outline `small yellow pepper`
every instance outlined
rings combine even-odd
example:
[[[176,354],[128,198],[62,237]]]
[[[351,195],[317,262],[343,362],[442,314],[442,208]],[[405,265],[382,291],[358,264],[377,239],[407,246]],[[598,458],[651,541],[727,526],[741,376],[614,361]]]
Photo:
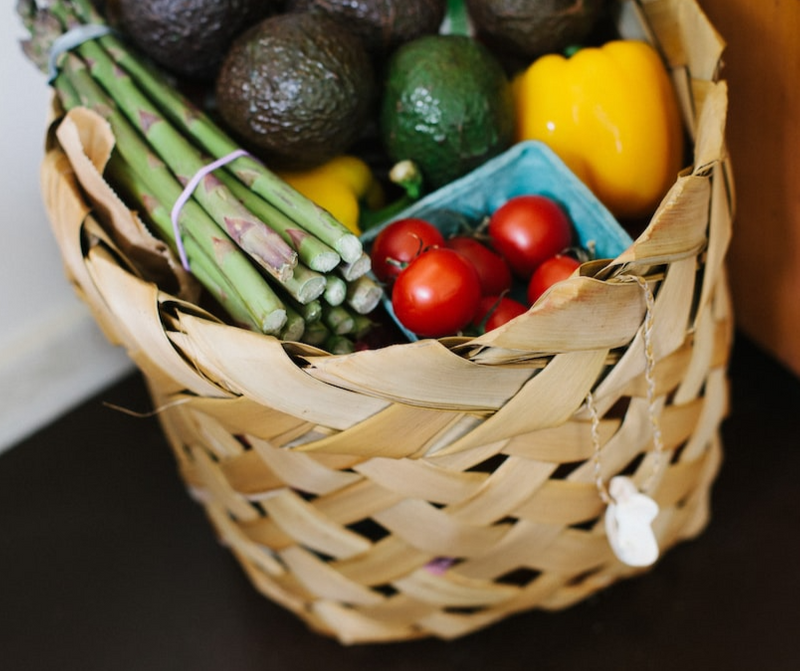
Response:
[[[279,176],[299,192],[328,211],[339,221],[356,234],[360,235],[359,219],[362,205],[374,210],[383,205],[383,189],[366,162],[356,156],[342,155],[334,158],[324,164],[308,170],[289,172],[278,172]]]
[[[613,214],[622,219],[634,219],[650,215],[673,183],[682,166],[683,140],[679,106],[665,67],[657,51],[647,43],[635,40],[614,40],[599,47],[583,48],[567,58],[558,54],[541,56],[514,80],[518,140],[540,140],[547,144],[595,194]]]

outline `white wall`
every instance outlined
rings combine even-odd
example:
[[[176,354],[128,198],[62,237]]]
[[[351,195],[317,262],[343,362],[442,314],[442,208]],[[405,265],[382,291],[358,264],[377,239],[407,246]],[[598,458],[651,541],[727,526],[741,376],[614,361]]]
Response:
[[[15,0],[9,0],[0,9],[0,451],[6,449],[104,387],[131,368],[123,351],[107,343],[84,306],[75,296],[64,275],[58,250],[52,237],[40,196],[39,173],[49,95],[44,75],[25,59],[19,47],[19,40],[25,32],[14,10]]]

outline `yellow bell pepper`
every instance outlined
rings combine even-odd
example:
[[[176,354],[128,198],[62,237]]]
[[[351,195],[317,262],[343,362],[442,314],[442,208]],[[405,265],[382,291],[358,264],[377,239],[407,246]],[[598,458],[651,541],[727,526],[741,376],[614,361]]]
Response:
[[[321,207],[327,210],[339,221],[358,236],[360,232],[359,219],[362,205],[374,210],[382,206],[384,197],[382,188],[366,162],[356,156],[340,155],[317,167],[303,171],[279,172],[279,176],[299,192]]]
[[[540,140],[547,144],[619,219],[634,219],[650,215],[673,183],[682,166],[683,140],[679,106],[666,69],[656,50],[645,42],[633,40],[615,40],[601,46],[581,49],[569,57],[549,53],[536,60],[514,80],[517,128],[517,140]]]

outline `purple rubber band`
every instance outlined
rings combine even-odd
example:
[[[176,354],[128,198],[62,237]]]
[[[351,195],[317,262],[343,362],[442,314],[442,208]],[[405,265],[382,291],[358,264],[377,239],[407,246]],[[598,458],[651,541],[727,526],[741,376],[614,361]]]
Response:
[[[249,155],[244,149],[238,149],[233,152],[205,166],[198,171],[186,185],[183,191],[174,204],[171,213],[171,220],[175,239],[181,262],[184,268],[189,271],[190,267],[182,239],[179,223],[179,216],[182,209],[202,179],[208,174],[230,162],[242,156]]]

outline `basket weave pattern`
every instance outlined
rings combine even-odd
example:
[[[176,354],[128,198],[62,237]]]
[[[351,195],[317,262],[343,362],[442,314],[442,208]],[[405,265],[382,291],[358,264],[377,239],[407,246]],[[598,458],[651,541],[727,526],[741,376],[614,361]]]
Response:
[[[124,346],[143,373],[186,484],[259,591],[304,619],[313,629],[348,643],[413,639],[424,636],[455,638],[530,608],[559,609],[640,570],[619,563],[609,547],[601,518],[605,508],[595,481],[598,464],[603,481],[624,472],[640,483],[655,476],[652,494],[661,508],[654,527],[661,551],[700,532],[708,520],[708,495],[722,456],[718,428],[727,410],[727,362],[733,322],[723,261],[731,234],[733,191],[724,143],[727,89],[717,76],[721,43],[693,0],[658,0],[631,4],[630,15],[646,21],[673,71],[694,153],[692,167],[680,176],[643,234],[618,259],[587,265],[583,275],[561,284],[524,317],[479,339],[428,340],[339,357],[223,324],[190,301],[183,277],[170,292],[151,282],[140,261],[159,257],[146,237],[127,248],[109,230],[119,206],[86,173],[69,149],[69,123],[54,124],[43,170],[45,198],[68,275],[111,341]],[[655,299],[652,313],[655,398],[665,448],[655,473],[644,337],[645,297],[634,277],[644,278]],[[103,129],[76,130],[89,162],[101,173],[94,153]],[[586,400],[591,391],[600,419],[597,455]]]

